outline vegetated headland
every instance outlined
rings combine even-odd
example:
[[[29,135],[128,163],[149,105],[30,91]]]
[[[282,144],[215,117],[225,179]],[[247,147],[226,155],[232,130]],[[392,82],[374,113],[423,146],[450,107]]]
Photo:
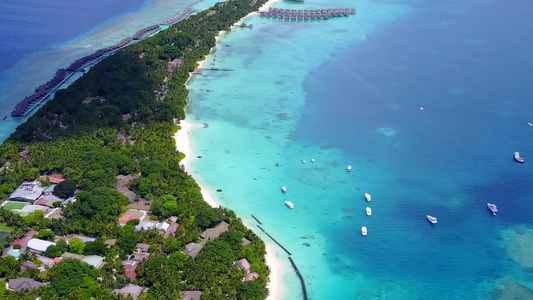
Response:
[[[224,208],[213,208],[203,201],[199,186],[180,166],[180,153],[176,152],[172,135],[176,121],[184,118],[188,92],[184,85],[197,64],[215,45],[215,36],[251,12],[257,11],[266,0],[231,0],[194,15],[153,36],[121,49],[102,60],[66,89],[57,91],[56,95],[15,131],[0,147],[0,198],[4,199],[0,211],[0,223],[12,229],[4,243],[4,256],[0,261],[0,298],[43,299],[174,299],[265,299],[268,293],[266,285],[270,271],[265,263],[265,243],[244,225],[234,212]]]

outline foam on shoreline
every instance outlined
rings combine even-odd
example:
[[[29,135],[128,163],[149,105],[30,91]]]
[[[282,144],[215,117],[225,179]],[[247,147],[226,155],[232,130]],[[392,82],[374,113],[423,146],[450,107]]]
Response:
[[[204,200],[211,206],[215,208],[221,206],[209,189],[198,180],[198,176],[192,172],[191,164],[194,155],[194,151],[191,144],[190,132],[194,129],[201,127],[201,125],[192,123],[186,120],[181,120],[180,123],[181,129],[176,132],[174,136],[176,143],[177,150],[185,154],[185,158],[181,162],[186,172],[192,176],[200,187]],[[273,245],[267,243],[264,238],[266,250],[265,260],[271,271],[267,285],[269,292],[267,300],[272,300],[281,299],[283,292],[281,284],[283,277],[283,271],[281,262]],[[224,31],[220,31],[218,36],[216,36],[216,48],[223,37],[228,32]],[[269,9],[267,8],[280,0],[270,0],[262,6],[262,9]],[[258,14],[258,12],[253,12],[239,20],[236,24],[242,23],[245,19]],[[207,60],[207,59],[198,62],[198,68],[203,68]],[[252,228],[248,224],[244,224],[249,228]],[[234,28],[235,24],[231,27]]]
[[[198,180],[198,176],[192,172],[191,163],[195,154],[191,145],[191,140],[190,136],[191,130],[201,128],[201,125],[192,123],[186,120],[181,120],[179,125],[182,128],[176,132],[173,138],[175,139],[177,150],[185,155],[185,157],[181,162],[186,172],[192,176],[200,187],[204,201],[212,207],[216,208],[221,206],[209,189]],[[269,293],[267,300],[275,300],[281,298],[283,290],[281,284],[283,277],[283,272],[282,265],[277,252],[272,244],[268,244],[264,238],[267,253],[265,257],[266,263],[269,267],[271,272],[267,286]],[[244,224],[249,228],[251,228],[250,224]]]

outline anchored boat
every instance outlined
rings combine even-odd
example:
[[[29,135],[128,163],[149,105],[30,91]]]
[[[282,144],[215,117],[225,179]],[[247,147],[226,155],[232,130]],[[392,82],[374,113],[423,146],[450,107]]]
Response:
[[[371,195],[369,193],[365,193],[364,195],[365,199],[369,202],[371,201]]]
[[[491,203],[487,203],[487,206],[489,210],[494,214],[492,215],[496,215],[497,213],[497,207],[496,205]]]
[[[370,216],[372,215],[372,211],[370,207],[366,207],[366,213],[369,217]]]
[[[437,218],[429,215],[427,215],[427,217],[428,221],[432,223],[433,224],[437,224]]]
[[[361,229],[361,232],[363,236],[366,236],[367,234],[367,227],[363,226]]]
[[[291,209],[295,208],[294,207],[294,204],[293,203],[289,201],[285,201],[285,204]]]
[[[349,173],[352,169],[352,167],[350,166],[349,167],[348,165],[347,170]]]
[[[281,189],[284,194],[287,190],[287,188],[283,186]]]
[[[519,152],[515,152],[514,154],[514,158],[517,162],[522,163],[524,163],[524,159],[521,157],[520,156]]]

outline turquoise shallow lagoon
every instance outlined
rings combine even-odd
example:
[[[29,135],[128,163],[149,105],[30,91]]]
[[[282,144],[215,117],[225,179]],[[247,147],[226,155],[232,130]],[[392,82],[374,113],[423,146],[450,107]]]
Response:
[[[449,2],[412,1],[360,2],[355,3],[308,1],[304,4],[276,3],[274,7],[291,8],[357,7],[357,16],[318,22],[276,21],[255,16],[244,21],[254,25],[253,29],[237,28],[223,37],[205,65],[234,69],[226,72],[207,70],[192,80],[188,119],[209,125],[191,132],[195,156],[191,168],[198,180],[212,191],[222,189],[222,193],[213,193],[222,204],[234,210],[252,226],[257,224],[249,215],[256,215],[266,230],[290,251],[305,279],[310,299],[452,299],[531,298],[532,276],[528,258],[532,221],[532,172],[527,156],[531,156],[533,129],[526,124],[533,119],[532,88],[528,81],[533,70],[527,44],[533,24],[529,16],[533,6],[525,1],[513,1],[504,7],[495,1]],[[289,272],[284,279],[284,299],[302,299],[299,284],[280,248],[280,258]],[[486,208],[486,202],[497,203],[500,213],[493,217]],[[513,151],[520,151],[527,163],[519,164],[512,160]],[[440,222],[434,227],[425,218],[427,214],[435,215]],[[285,200],[293,201],[296,209],[290,210],[283,204]],[[360,236],[361,226],[368,226],[368,237]],[[373,208],[372,217],[365,216],[365,206]],[[372,193],[372,202],[367,203],[362,195]],[[346,165],[353,165],[352,173],[346,172]],[[281,194],[281,186],[287,186],[287,194]]]

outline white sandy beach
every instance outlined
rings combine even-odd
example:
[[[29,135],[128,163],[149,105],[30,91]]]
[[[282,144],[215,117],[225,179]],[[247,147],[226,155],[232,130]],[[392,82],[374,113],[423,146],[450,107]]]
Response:
[[[186,120],[181,120],[180,123],[181,129],[176,132],[174,138],[176,142],[177,150],[185,154],[185,158],[181,162],[187,173],[191,174],[201,188],[201,192],[205,201],[213,207],[219,207],[221,206],[210,191],[202,185],[202,183],[198,181],[198,176],[195,176],[191,169],[191,163],[195,156],[191,142],[190,131],[202,126],[200,124],[196,124],[189,122]],[[269,267],[271,272],[267,286],[269,293],[267,300],[276,300],[281,298],[283,294],[282,284],[283,276],[283,272],[282,265],[273,244],[267,244],[265,240],[266,250],[267,253],[265,257],[266,263]],[[264,10],[280,0],[270,0],[260,8]],[[221,30],[216,38],[216,43],[217,47],[222,37],[227,33]],[[239,20],[236,24],[240,24],[248,17],[259,14],[258,12],[253,12]],[[207,60],[199,61],[199,68],[203,68],[206,61]],[[251,227],[247,224],[244,224],[249,228]]]
[[[201,125],[191,123],[185,120],[181,120],[180,123],[181,129],[177,131],[174,137],[178,151],[185,154],[185,158],[181,162],[187,172],[193,176],[199,185],[204,199],[207,203],[213,207],[220,207],[220,205],[213,196],[208,189],[207,189],[198,181],[196,176],[191,171],[190,165],[195,156],[191,143],[190,134],[191,130],[201,127]],[[273,300],[280,299],[283,293],[281,284],[283,277],[283,272],[281,263],[277,255],[274,245],[267,244],[265,240],[266,249],[267,253],[265,258],[271,272],[268,285],[267,286],[269,293],[267,300]],[[247,224],[244,224],[249,228],[251,227]]]

